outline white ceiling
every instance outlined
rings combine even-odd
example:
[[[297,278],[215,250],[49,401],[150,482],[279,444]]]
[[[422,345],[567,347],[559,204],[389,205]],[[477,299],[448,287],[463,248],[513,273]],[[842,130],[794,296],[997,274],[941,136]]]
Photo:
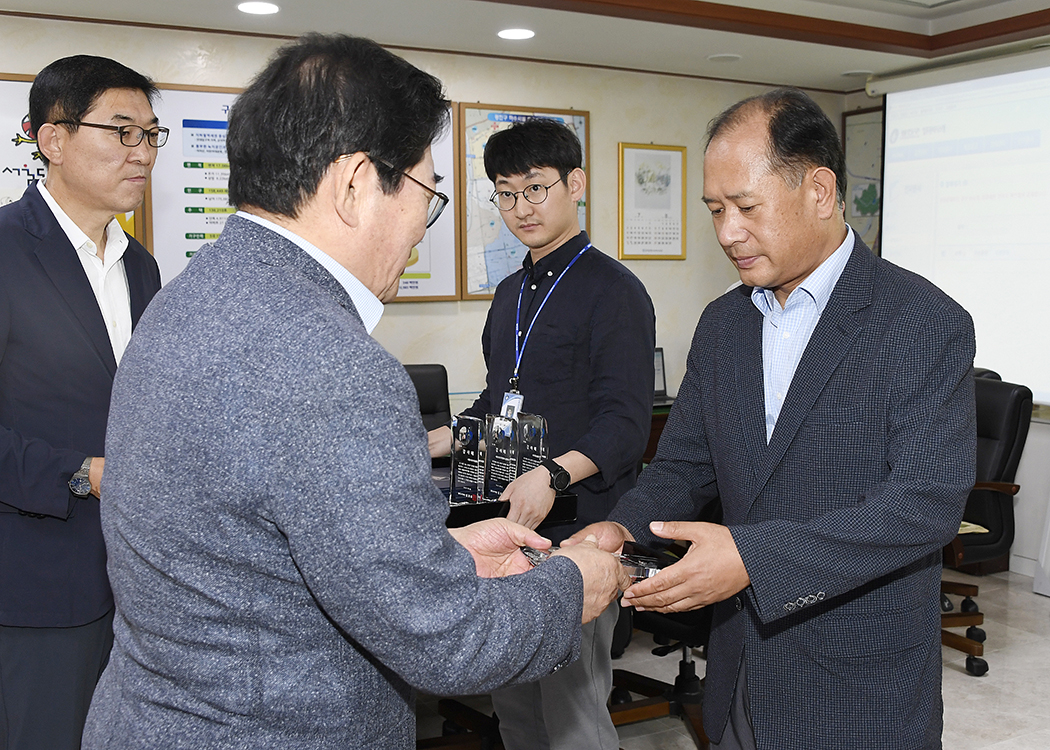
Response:
[[[307,31],[342,32],[366,36],[390,46],[516,57],[774,84],[787,84],[838,92],[862,90],[866,71],[882,75],[978,55],[1029,48],[1037,42],[1050,40],[1050,26],[1041,30],[1044,37],[1022,32],[1009,39],[996,39],[982,50],[935,56],[906,46],[893,53],[857,48],[873,44],[840,39],[824,44],[666,23],[619,18],[607,15],[616,4],[582,0],[559,3],[593,10],[589,13],[529,7],[556,4],[556,0],[276,0],[283,10],[275,16],[248,16],[236,10],[237,0],[179,0],[173,3],[136,0],[0,0],[2,10],[37,14],[293,36]],[[850,24],[851,33],[862,27],[929,36],[980,26],[1027,13],[1050,10],[1050,1],[1026,0],[736,0],[717,4],[758,11],[753,17],[770,21],[766,11]],[[535,39],[511,43],[495,37],[498,29],[523,26],[537,31]],[[740,55],[736,62],[708,61],[710,55]],[[695,0],[676,0],[681,7],[697,1],[699,7],[713,5]],[[781,34],[774,27],[765,34]]]

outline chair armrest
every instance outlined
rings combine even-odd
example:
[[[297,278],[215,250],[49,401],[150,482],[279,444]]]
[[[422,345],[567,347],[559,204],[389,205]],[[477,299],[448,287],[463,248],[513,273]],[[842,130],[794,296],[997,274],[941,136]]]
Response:
[[[973,490],[985,490],[998,492],[1012,496],[1017,494],[1020,488],[1018,484],[1004,482],[984,481],[975,483]]]
[[[964,550],[963,545],[958,535],[942,548],[942,562],[945,567],[956,568],[962,564]]]

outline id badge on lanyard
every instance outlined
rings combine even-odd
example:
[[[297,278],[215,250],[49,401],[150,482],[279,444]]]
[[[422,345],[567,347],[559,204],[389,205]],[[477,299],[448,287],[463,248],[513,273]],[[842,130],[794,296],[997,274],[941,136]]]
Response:
[[[516,354],[514,372],[509,382],[510,388],[504,395],[501,411],[502,416],[514,417],[522,410],[524,397],[519,390],[519,379],[518,375],[523,354],[535,323],[554,290],[565,275],[585,251],[592,247],[592,243],[588,243],[576,254],[563,271],[559,275],[545,296],[530,323],[523,339],[520,330],[520,319],[521,305],[524,289],[528,280],[527,276],[523,279],[519,294],[515,322],[515,350]]]

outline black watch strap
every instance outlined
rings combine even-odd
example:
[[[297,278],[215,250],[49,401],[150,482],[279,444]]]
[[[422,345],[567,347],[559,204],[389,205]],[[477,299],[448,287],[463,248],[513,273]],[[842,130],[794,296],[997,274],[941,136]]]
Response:
[[[570,473],[552,459],[548,458],[543,460],[542,464],[551,474],[550,487],[556,491],[556,493],[565,491],[571,482],[571,478]]]

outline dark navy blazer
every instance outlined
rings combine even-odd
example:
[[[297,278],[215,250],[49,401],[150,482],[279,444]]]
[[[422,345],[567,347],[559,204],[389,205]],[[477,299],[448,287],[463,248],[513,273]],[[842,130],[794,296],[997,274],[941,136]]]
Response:
[[[649,520],[691,519],[717,497],[752,583],[744,592],[715,605],[703,702],[706,734],[718,742],[726,725],[740,664],[745,661],[756,746],[779,750],[833,748],[940,748],[942,719],[939,589],[942,547],[955,535],[974,475],[976,434],[972,368],[975,345],[972,319],[961,307],[925,280],[876,257],[859,239],[798,365],[770,441],[765,440],[761,315],[750,299],[750,287],[737,287],[709,305],[697,326],[684,379],[652,463],[610,515],[644,541],[654,541],[646,526]]]
[[[106,557],[99,519],[99,502],[93,495],[80,500],[69,491],[67,482],[87,456],[104,456],[105,430],[116,363],[100,308],[74,249],[34,183],[19,201],[0,208],[0,624],[9,626],[56,627],[83,625],[103,615],[113,604],[105,569]],[[123,257],[130,295],[133,326],[161,284],[157,263],[139,243],[131,239]]]

